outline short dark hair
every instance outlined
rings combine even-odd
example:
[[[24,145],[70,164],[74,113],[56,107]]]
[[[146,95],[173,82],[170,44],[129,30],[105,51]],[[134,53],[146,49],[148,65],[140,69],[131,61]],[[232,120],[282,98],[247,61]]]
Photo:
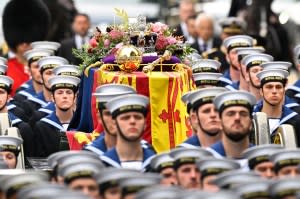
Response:
[[[78,13],[74,16],[73,21],[74,22],[76,18],[76,17],[81,16],[86,17],[89,22],[90,20],[90,18],[88,14],[84,13]]]

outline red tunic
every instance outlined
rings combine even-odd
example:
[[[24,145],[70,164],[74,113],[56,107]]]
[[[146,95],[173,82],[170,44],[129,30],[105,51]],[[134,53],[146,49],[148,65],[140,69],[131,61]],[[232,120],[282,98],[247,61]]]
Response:
[[[20,87],[20,85],[27,81],[30,78],[28,74],[26,72],[25,74],[24,65],[20,63],[19,63],[17,59],[15,58],[11,58],[13,59],[9,59],[7,63],[8,68],[7,71],[7,76],[11,77],[14,81],[12,88],[12,90],[11,95],[14,96],[16,89]]]

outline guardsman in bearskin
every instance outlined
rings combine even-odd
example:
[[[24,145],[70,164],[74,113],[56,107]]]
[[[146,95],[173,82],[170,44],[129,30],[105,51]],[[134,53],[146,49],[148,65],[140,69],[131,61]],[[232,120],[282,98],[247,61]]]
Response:
[[[18,87],[23,83],[29,79],[29,75],[26,68],[27,61],[23,56],[25,52],[31,48],[30,43],[34,41],[43,40],[45,39],[47,34],[50,21],[49,11],[45,4],[41,1],[35,0],[27,0],[21,1],[17,0],[13,0],[8,3],[4,9],[3,18],[3,26],[4,36],[9,48],[15,55],[13,58],[9,58],[8,63],[8,68],[7,75],[11,77],[15,81],[14,85],[12,89],[12,96]]]

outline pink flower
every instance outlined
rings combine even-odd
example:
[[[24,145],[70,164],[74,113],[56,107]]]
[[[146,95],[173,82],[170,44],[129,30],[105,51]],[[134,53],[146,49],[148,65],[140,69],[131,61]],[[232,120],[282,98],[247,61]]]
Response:
[[[98,44],[95,38],[91,38],[93,39],[90,39],[89,43],[92,48],[98,47],[97,46]]]
[[[108,48],[109,47],[111,42],[110,41],[109,39],[105,39],[104,42],[104,47]]]
[[[158,35],[158,38],[157,38],[155,46],[157,50],[164,50],[168,44],[168,42],[167,38],[162,35]]]
[[[168,27],[167,25],[160,22],[155,22],[157,23],[152,24],[151,29],[152,31],[158,33],[162,33],[169,28]]]
[[[119,43],[114,47],[118,49],[122,47],[123,45],[122,41],[121,43]]]
[[[169,45],[176,44],[177,42],[176,38],[175,38],[171,36],[170,36],[166,38],[168,42]]]
[[[112,30],[108,33],[109,35],[113,40],[122,38],[122,37],[124,33],[120,31],[114,30]]]

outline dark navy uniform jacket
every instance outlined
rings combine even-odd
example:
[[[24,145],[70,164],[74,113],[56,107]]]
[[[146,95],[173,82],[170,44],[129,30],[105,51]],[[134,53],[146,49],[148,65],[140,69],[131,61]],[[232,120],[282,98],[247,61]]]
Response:
[[[27,99],[28,100],[23,101],[22,106],[22,107],[26,114],[31,116],[32,115],[34,111],[38,110],[39,108],[47,106],[49,102],[47,102],[43,93],[44,92],[41,92],[37,94],[36,97],[32,96]]]
[[[23,121],[12,113],[13,112],[8,111],[8,116],[12,127],[14,127],[18,128],[19,131],[23,140],[23,144],[24,154],[26,157],[30,157],[34,155],[34,149],[35,151],[33,140],[34,142],[34,134],[32,129],[27,123]]]
[[[56,115],[56,111],[54,111],[46,117],[42,118],[41,120],[37,122],[34,128],[35,137],[36,151],[36,156],[39,157],[46,157],[52,154],[61,150],[60,146],[62,137],[65,136],[65,130],[63,126]]]
[[[29,120],[29,122],[30,126],[34,127],[35,123],[41,119],[47,116],[53,112],[54,110],[55,112],[55,104],[54,102],[50,102],[49,104],[44,107],[42,107],[35,111],[33,113]]]

